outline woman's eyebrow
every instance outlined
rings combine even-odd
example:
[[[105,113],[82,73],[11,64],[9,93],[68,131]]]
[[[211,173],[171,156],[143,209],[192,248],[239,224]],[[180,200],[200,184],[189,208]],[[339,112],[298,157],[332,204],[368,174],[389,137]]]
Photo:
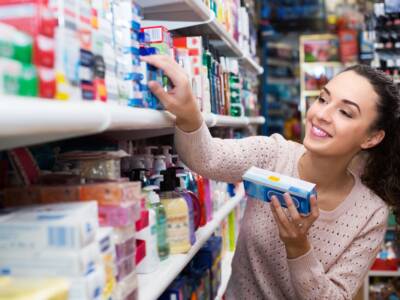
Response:
[[[360,114],[361,116],[361,111],[359,105],[356,103],[350,100],[346,99],[344,99],[340,100],[346,104],[350,105],[355,106]],[[331,94],[328,88],[324,86],[322,89],[330,96]]]

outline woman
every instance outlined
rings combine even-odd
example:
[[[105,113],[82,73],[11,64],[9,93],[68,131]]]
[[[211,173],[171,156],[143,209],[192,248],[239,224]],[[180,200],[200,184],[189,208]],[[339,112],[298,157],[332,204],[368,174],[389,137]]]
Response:
[[[269,137],[251,137],[239,140],[223,140],[211,137],[192,94],[189,82],[184,73],[172,59],[160,56],[143,58],[149,63],[161,68],[174,84],[174,89],[167,93],[155,82],[148,83],[151,89],[169,111],[176,116],[175,142],[179,154],[189,167],[200,174],[213,179],[237,183],[245,171],[252,166],[263,168],[312,182],[317,184],[318,205],[315,198],[311,199],[312,213],[308,216],[299,215],[289,195],[284,195],[288,209],[282,208],[276,198],[270,204],[252,199],[248,201],[232,265],[232,274],[226,294],[227,299],[351,299],[359,289],[368,270],[380,248],[385,232],[389,205],[396,209],[399,192],[400,154],[399,129],[400,101],[398,92],[392,81],[382,73],[367,66],[359,65],[347,69],[332,79],[322,90],[318,99],[309,109],[306,120],[306,132],[303,145],[285,140],[282,136],[276,134]],[[362,153],[369,153],[363,165],[357,164],[355,169],[349,166]]]

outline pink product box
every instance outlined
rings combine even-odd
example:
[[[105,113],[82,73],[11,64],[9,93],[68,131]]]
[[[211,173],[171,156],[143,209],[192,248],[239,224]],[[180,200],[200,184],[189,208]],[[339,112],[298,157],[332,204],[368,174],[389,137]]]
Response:
[[[117,264],[117,281],[119,282],[125,278],[128,275],[134,271],[135,267],[135,255],[131,255],[120,260]]]
[[[105,206],[103,205],[99,205],[99,221],[101,226],[121,227],[134,224],[135,220],[137,219],[140,212],[140,203],[136,201],[135,202],[125,203],[118,205],[109,205]]]
[[[131,237],[131,238],[122,243],[116,244],[115,246],[116,250],[116,254],[117,260],[118,262],[124,258],[131,256],[135,254],[136,246],[136,244],[135,237]]]

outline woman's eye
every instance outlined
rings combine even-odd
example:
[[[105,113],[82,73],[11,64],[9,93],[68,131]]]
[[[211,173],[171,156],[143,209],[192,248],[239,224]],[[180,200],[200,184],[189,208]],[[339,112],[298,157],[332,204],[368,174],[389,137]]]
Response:
[[[344,110],[340,110],[340,113],[349,118],[352,118],[352,114]]]
[[[319,96],[318,98],[318,102],[321,103],[325,103],[326,101],[323,97]]]

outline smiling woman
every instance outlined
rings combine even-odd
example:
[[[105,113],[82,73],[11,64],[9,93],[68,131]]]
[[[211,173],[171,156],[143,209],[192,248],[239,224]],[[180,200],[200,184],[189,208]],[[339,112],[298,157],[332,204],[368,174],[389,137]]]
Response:
[[[172,91],[166,92],[156,83],[150,83],[151,89],[169,111],[176,115],[175,143],[180,156],[187,165],[196,172],[209,178],[231,182],[241,181],[243,173],[251,167],[255,166],[315,183],[318,197],[311,199],[311,214],[307,216],[300,215],[289,195],[285,195],[287,209],[281,207],[279,201],[273,200],[271,204],[249,199],[244,215],[232,264],[232,275],[226,293],[226,299],[351,299],[359,288],[380,247],[386,228],[388,204],[398,207],[400,169],[399,122],[400,98],[393,82],[382,73],[367,66],[360,65],[349,68],[334,78],[324,87],[318,100],[308,111],[306,123],[307,128],[304,145],[285,140],[282,136],[252,137],[239,140],[225,140],[212,138],[198,108],[187,78],[181,68],[171,59],[160,56],[146,57],[146,61],[164,70],[175,86]],[[349,167],[362,152],[369,154],[364,165],[358,165],[356,169]]]

